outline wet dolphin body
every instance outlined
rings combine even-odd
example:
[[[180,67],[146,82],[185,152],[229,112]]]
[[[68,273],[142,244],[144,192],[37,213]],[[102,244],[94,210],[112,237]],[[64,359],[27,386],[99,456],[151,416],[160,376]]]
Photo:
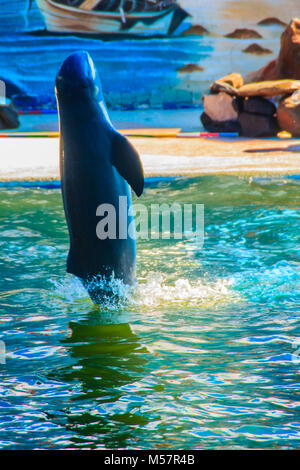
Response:
[[[135,278],[136,244],[134,238],[123,233],[119,237],[120,219],[128,227],[133,221],[133,215],[127,214],[132,204],[129,184],[138,196],[142,194],[144,183],[143,171],[139,156],[127,139],[116,131],[109,119],[102,92],[101,83],[91,58],[87,52],[81,51],[69,56],[62,65],[56,79],[56,93],[59,111],[60,131],[60,167],[63,202],[70,239],[70,247],[67,260],[67,271],[79,277],[88,291],[93,301],[99,302],[103,292],[96,280],[113,276],[127,284],[133,283]],[[99,238],[96,232],[96,227],[100,220],[96,213],[98,207],[103,204],[109,204],[115,208],[116,222],[116,238]],[[126,203],[126,219],[119,211],[120,195]]]

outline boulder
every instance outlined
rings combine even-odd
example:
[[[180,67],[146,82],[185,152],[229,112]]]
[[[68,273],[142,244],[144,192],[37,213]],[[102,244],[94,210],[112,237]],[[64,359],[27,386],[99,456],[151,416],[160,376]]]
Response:
[[[9,79],[4,77],[0,77],[0,80],[4,82],[5,84],[6,97],[9,98],[13,97],[15,95],[20,95],[24,93],[24,92],[19,85]]]
[[[200,117],[200,119],[205,129],[209,132],[235,132],[240,133],[240,126],[238,121],[237,120],[231,121],[213,121],[204,111]]]
[[[198,65],[193,63],[191,63],[184,65],[185,66],[179,68],[178,71],[180,73],[189,73],[203,71],[204,69],[204,68]]]
[[[300,90],[295,92],[290,96],[281,100],[279,103],[277,110],[277,117],[279,126],[281,130],[291,133],[293,137],[300,137]]]
[[[219,79],[218,82],[225,83],[229,84],[231,87],[236,88],[240,88],[244,83],[242,75],[238,73],[231,73]]]
[[[273,60],[267,63],[266,65],[259,69],[253,72],[251,72],[244,77],[244,81],[247,85],[247,83],[258,82],[274,80],[278,80],[280,78],[279,76],[278,63],[278,59],[273,59]]]
[[[259,96],[254,96],[256,97],[252,97],[246,98],[243,102],[243,112],[258,114],[268,116],[273,116],[276,112],[276,106],[270,101],[269,100]]]
[[[237,120],[238,114],[236,110],[233,105],[233,98],[226,93],[222,92],[221,93],[210,95],[204,96],[203,100],[204,104],[204,111],[209,117],[213,121],[221,122],[228,121],[232,121]]]
[[[281,44],[280,51],[278,59],[278,68],[280,77],[300,79],[300,19],[294,18],[290,23],[282,34],[281,37]]]
[[[1,104],[0,107],[0,128],[3,129],[13,129],[18,128],[20,124],[17,112],[12,102],[8,102],[7,104]]]
[[[209,33],[207,29],[204,27],[198,24],[194,25],[193,25],[186,30],[181,34],[181,36],[198,35],[202,35],[207,34]]]
[[[268,26],[272,25],[287,26],[287,23],[286,23],[279,19],[275,17],[268,17],[258,22],[257,24],[261,26]]]
[[[270,49],[264,48],[258,44],[256,43],[254,43],[250,45],[245,49],[241,52],[248,53],[259,55],[269,54],[273,52]]]
[[[237,97],[233,97],[233,106],[236,111],[238,114],[242,112],[244,108],[244,100],[246,100],[242,97],[235,96]]]
[[[300,81],[294,80],[276,80],[274,81],[265,81],[263,82],[246,84],[237,90],[237,94],[244,97],[255,96],[271,97],[278,96],[282,96],[286,95],[291,94],[295,91],[300,89]]]
[[[275,117],[252,113],[242,112],[239,116],[238,122],[239,122],[241,129],[241,135],[247,137],[263,137],[272,136],[276,135],[279,129],[277,121]]]
[[[233,96],[237,96],[237,90],[229,84],[228,83],[217,80],[212,84],[210,85],[210,89],[212,93],[216,93],[223,92],[228,94],[229,95]]]
[[[278,58],[273,60],[260,69],[250,73],[245,78],[245,83],[269,80],[275,80],[287,78],[288,79],[300,79],[300,19],[295,18],[290,23],[282,34],[281,37],[281,41],[280,52]]]
[[[224,36],[228,38],[241,39],[250,39],[254,38],[258,39],[263,37],[256,31],[251,29],[241,28],[243,29],[236,29],[232,32]]]

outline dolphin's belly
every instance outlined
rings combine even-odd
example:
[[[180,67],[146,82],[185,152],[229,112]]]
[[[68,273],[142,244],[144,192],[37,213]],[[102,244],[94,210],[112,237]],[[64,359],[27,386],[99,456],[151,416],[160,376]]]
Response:
[[[129,237],[119,237],[120,203],[120,197],[126,198],[126,211],[127,215],[126,230],[128,234],[128,225],[133,222],[132,216],[128,216],[128,211],[131,205],[131,196],[129,186],[110,163],[101,162],[101,164],[93,163],[82,159],[77,159],[72,155],[65,154],[62,176],[62,186],[65,210],[70,239],[70,248],[67,261],[67,271],[85,280],[101,275],[108,277],[113,275],[127,283],[132,283],[135,277],[135,270],[136,248],[135,240]],[[108,237],[101,240],[97,234],[97,227],[101,219],[97,213],[97,209],[108,205],[111,209],[110,215],[115,215],[115,220],[108,220],[107,228]]]

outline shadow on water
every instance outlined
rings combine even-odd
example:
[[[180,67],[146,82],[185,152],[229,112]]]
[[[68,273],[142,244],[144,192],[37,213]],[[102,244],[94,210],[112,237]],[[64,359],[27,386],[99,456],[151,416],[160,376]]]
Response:
[[[132,389],[134,395],[134,383],[142,378],[144,374],[144,367],[147,362],[145,355],[149,352],[140,342],[139,337],[133,332],[129,323],[106,324],[104,312],[89,311],[85,318],[78,322],[69,322],[70,334],[62,342],[69,352],[70,357],[73,361],[71,365],[51,373],[51,377],[70,384],[73,389],[75,384],[77,393],[72,393],[69,407],[63,410],[64,416],[63,423],[66,428],[73,436],[70,440],[81,448],[87,446],[93,448],[119,448],[126,447],[128,440],[132,440],[140,425],[144,426],[149,421],[139,413],[134,403],[130,403],[130,399],[124,401],[124,395]],[[51,417],[55,422],[57,417]]]

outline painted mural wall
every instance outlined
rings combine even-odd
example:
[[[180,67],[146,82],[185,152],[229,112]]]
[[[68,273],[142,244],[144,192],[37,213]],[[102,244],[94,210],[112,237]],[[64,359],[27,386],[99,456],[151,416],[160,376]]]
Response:
[[[184,18],[172,35],[163,35],[153,18],[142,25],[143,38],[139,37],[141,28],[134,31],[137,21],[123,26],[122,36],[98,36],[97,31],[80,34],[65,20],[66,31],[54,32],[47,29],[44,0],[0,0],[0,77],[8,82],[7,92],[15,96],[17,105],[22,108],[31,107],[55,108],[54,83],[58,67],[67,55],[78,49],[88,50],[92,56],[100,73],[107,102],[112,109],[152,108],[157,109],[200,106],[202,95],[207,89],[211,81],[233,71],[245,73],[258,68],[277,56],[282,28],[278,26],[266,27],[256,25],[264,17],[276,16],[287,23],[293,16],[300,16],[298,1],[286,0],[238,0],[178,0],[178,5],[190,15]],[[237,27],[248,27],[256,30],[262,38],[256,39],[231,39],[223,37]],[[268,55],[245,54],[243,50],[255,41],[270,51]],[[134,12],[134,4],[127,1],[116,9],[118,15],[127,17],[130,9]],[[81,0],[69,0],[67,7],[78,9],[82,4]],[[192,24],[206,29],[193,29],[197,34],[186,34]],[[63,7],[67,0],[52,3]],[[87,20],[81,17],[77,20],[82,26]],[[85,0],[86,8],[96,3]],[[167,5],[160,7],[162,11],[172,7]],[[110,0],[102,0],[104,7]]]

